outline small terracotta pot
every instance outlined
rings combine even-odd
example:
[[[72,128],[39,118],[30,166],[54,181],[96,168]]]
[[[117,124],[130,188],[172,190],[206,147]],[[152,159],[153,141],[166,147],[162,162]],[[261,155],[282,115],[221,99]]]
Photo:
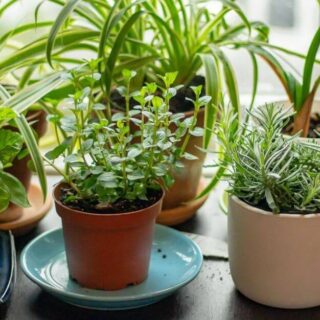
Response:
[[[6,170],[8,172],[15,176],[24,186],[27,191],[30,186],[32,174],[31,170],[28,167],[28,163],[30,160],[30,156],[27,156],[20,160],[18,159],[14,159],[12,167]],[[32,128],[34,129],[40,139],[45,134],[47,127],[46,114],[42,109],[37,111],[32,111],[28,112],[27,117],[28,122],[31,123]],[[16,130],[16,128],[10,128]]]
[[[143,282],[147,277],[151,252],[155,220],[161,209],[163,196],[156,203],[149,207],[142,210],[132,212],[116,214],[101,214],[87,213],[71,209],[60,202],[60,192],[63,182],[55,186],[53,193],[57,212],[62,220],[64,238],[69,272],[71,277],[84,287],[95,289],[108,290],[116,290],[120,289]]]
[[[306,308],[320,305],[320,279],[319,275],[320,265],[320,214],[276,214],[256,208],[245,203],[236,197],[229,197],[228,230],[229,259],[231,274],[237,289],[249,298],[257,302],[270,306],[284,308]]]

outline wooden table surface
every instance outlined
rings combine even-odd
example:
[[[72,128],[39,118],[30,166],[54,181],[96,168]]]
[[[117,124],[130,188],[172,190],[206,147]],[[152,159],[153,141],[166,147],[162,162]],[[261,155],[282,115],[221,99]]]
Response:
[[[227,262],[216,260],[205,260],[200,274],[194,281],[171,296],[156,304],[139,309],[126,311],[97,311],[83,309],[66,304],[46,293],[28,279],[19,268],[16,286],[10,301],[7,305],[0,307],[0,319],[15,320],[36,320],[40,319],[57,320],[92,320],[106,319],[111,320],[229,320],[233,319],[248,320],[307,320],[320,319],[320,308],[300,310],[287,310],[271,308],[254,303],[235,290],[230,274]],[[219,211],[218,200],[221,193],[221,188],[212,193],[207,202],[193,219],[178,227],[177,229],[206,235],[226,240],[226,232],[227,226],[226,217]],[[37,235],[47,230],[60,226],[60,221],[53,208],[33,232],[25,236],[16,239],[16,245],[18,258],[21,251],[26,244]],[[49,182],[51,186],[58,178],[50,177]]]

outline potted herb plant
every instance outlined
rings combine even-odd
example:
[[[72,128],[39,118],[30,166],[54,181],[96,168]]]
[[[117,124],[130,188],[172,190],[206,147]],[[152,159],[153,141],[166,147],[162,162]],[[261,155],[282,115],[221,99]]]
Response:
[[[54,187],[54,196],[56,209],[62,220],[69,272],[72,278],[85,287],[99,289],[114,290],[142,282],[147,276],[155,219],[160,212],[165,188],[172,184],[172,172],[174,168],[181,165],[180,159],[192,156],[185,151],[185,146],[192,131],[196,130],[196,113],[205,101],[200,96],[201,87],[194,88],[195,96],[195,116],[187,120],[182,117],[169,111],[169,101],[176,95],[176,90],[171,86],[174,80],[171,73],[165,76],[162,91],[163,98],[154,94],[158,88],[155,83],[148,83],[138,91],[130,93],[130,81],[136,73],[124,69],[123,74],[127,84],[125,93],[126,109],[124,113],[116,113],[109,119],[104,112],[105,106],[95,100],[94,88],[101,75],[96,73],[95,62],[89,62],[85,70],[71,72],[71,82],[76,91],[63,106],[70,112],[63,114],[57,112],[49,117],[56,127],[56,132],[61,134],[64,140],[59,140],[59,145],[45,155],[45,161],[57,169],[64,180]],[[54,160],[62,156],[66,167],[64,172],[55,166]],[[136,101],[136,105],[130,111],[129,104],[130,96]],[[171,130],[172,123],[176,125],[176,130]],[[139,130],[131,130],[134,125]],[[177,145],[184,140],[182,146]]]
[[[237,289],[246,296],[257,302],[275,307],[290,308],[304,308],[320,305],[320,282],[318,276],[320,260],[317,254],[320,248],[320,238],[317,230],[320,226],[319,202],[320,194],[320,145],[300,140],[298,135],[284,137],[282,131],[292,115],[290,111],[282,109],[272,104],[260,107],[251,117],[261,126],[245,127],[239,130],[235,125],[236,118],[227,112],[223,116],[218,131],[218,136],[230,168],[226,176],[229,181],[228,236],[230,270]]]

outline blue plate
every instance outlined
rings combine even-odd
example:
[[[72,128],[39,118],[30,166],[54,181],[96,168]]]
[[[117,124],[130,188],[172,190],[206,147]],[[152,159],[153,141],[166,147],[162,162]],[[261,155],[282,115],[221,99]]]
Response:
[[[171,294],[178,289],[187,284],[195,278],[199,272],[202,264],[202,255],[198,246],[191,240],[176,230],[167,227],[156,225],[152,251],[149,275],[146,281],[139,285],[130,287],[116,291],[107,291],[86,289],[80,286],[69,278],[65,253],[62,229],[53,230],[45,233],[36,238],[26,246],[21,255],[21,265],[23,270],[28,277],[46,291],[52,294],[58,298],[68,303],[87,308],[106,310],[114,310],[129,309],[141,307],[155,303]]]

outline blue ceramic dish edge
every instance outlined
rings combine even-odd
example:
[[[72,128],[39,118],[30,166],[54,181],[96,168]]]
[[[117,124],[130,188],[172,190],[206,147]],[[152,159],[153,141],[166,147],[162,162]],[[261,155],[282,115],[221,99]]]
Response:
[[[203,262],[203,258],[201,250],[197,244],[190,239],[185,236],[177,230],[166,227],[157,224],[157,227],[163,228],[167,228],[173,233],[188,240],[193,246],[197,252],[197,269],[191,278],[181,282],[170,288],[155,292],[151,294],[147,294],[136,296],[127,297],[123,300],[119,300],[119,297],[108,297],[107,300],[111,302],[114,301],[131,301],[135,300],[152,298],[156,298],[163,295],[168,295],[173,292],[186,285],[195,279],[198,275],[200,273]],[[106,301],[105,297],[93,297],[76,293],[70,293],[66,291],[57,289],[51,286],[44,281],[40,281],[35,277],[30,272],[26,266],[26,255],[29,248],[37,241],[48,234],[61,230],[61,228],[56,228],[45,232],[40,235],[31,241],[23,250],[21,254],[20,263],[22,269],[29,279],[37,284],[48,292],[52,292],[56,294],[72,298],[77,298],[95,301]]]

